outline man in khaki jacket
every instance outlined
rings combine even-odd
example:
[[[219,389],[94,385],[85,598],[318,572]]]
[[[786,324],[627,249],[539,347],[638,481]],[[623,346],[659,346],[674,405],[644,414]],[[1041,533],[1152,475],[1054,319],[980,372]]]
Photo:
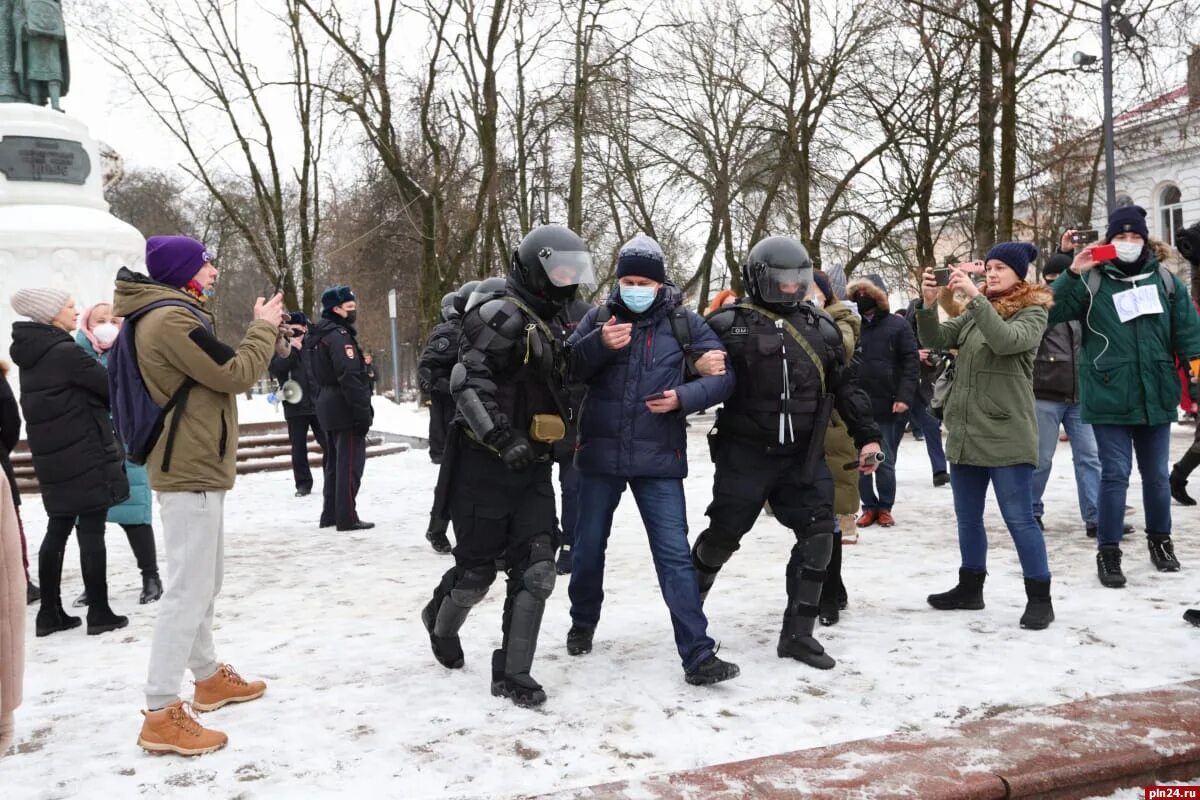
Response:
[[[146,262],[150,278],[123,271],[116,282],[114,313],[125,318],[153,303],[169,301],[175,304],[152,309],[139,319],[133,332],[140,374],[153,400],[163,407],[189,378],[193,383],[185,398],[164,419],[163,429],[147,461],[151,486],[158,493],[167,561],[167,588],[160,605],[152,645],[146,696],[148,706],[138,744],[149,751],[195,755],[219,749],[228,741],[225,734],[202,727],[191,710],[210,711],[230,703],[257,699],[267,690],[263,681],[246,682],[227,664],[218,662],[212,637],[214,602],[222,582],[224,498],[236,480],[237,394],[250,388],[267,367],[283,317],[282,296],[256,300],[253,321],[236,350],[222,343],[211,332],[211,313],[204,307],[218,273],[202,243],[182,236],[155,236],[147,241]],[[177,694],[186,668],[195,676],[195,695],[190,707]]]

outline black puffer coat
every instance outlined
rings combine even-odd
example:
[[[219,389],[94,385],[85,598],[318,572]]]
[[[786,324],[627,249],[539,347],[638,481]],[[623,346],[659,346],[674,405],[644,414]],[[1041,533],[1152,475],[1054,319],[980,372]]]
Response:
[[[46,512],[52,516],[73,516],[105,510],[129,498],[130,491],[124,464],[124,453],[113,432],[110,414],[107,369],[85,353],[68,333],[50,325],[20,321],[13,326],[12,360],[20,369],[21,407],[26,420],[27,436]]]
[[[9,483],[14,505],[20,506],[20,495],[11,461],[11,453],[19,441],[22,422],[17,402],[7,381],[8,363],[0,361],[0,465]]]

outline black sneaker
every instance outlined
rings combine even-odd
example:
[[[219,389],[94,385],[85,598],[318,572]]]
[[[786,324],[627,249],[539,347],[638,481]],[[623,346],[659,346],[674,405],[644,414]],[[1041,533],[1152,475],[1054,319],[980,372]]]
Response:
[[[1098,576],[1102,585],[1108,588],[1123,588],[1126,584],[1126,579],[1121,569],[1121,560],[1122,554],[1120,548],[1116,546],[1100,546],[1097,553],[1097,562]]]
[[[573,624],[568,632],[566,642],[567,650],[568,654],[573,656],[586,654],[591,652],[593,644],[593,639],[595,628]]]
[[[375,527],[375,523],[360,520],[348,526],[337,526],[338,532],[348,531],[369,530]]]
[[[933,485],[936,487],[940,487],[949,484],[951,479],[948,473],[944,471],[940,472],[934,473],[933,478]]]
[[[1185,611],[1183,616],[1184,620],[1195,626],[1200,627],[1200,609],[1190,609]]]
[[[98,615],[94,619],[90,613],[87,626],[87,636],[97,635],[124,628],[128,625],[128,617],[122,615],[118,615],[110,611],[106,614]]]
[[[1173,544],[1170,536],[1147,536],[1148,546],[1151,562],[1159,572],[1176,572],[1180,570],[1181,566],[1173,551]]]
[[[430,543],[435,552],[442,554],[449,554],[452,550],[452,546],[447,537],[445,531],[432,530],[428,530],[424,536]]]
[[[685,673],[685,681],[692,685],[711,685],[737,677],[740,673],[739,667],[735,664],[721,660],[714,654],[708,657],[693,669]]]

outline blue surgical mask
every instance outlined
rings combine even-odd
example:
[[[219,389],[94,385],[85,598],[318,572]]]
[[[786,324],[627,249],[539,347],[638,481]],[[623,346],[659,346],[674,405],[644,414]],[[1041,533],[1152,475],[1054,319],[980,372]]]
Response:
[[[657,295],[657,288],[648,286],[634,286],[620,285],[619,290],[622,301],[629,310],[635,313],[642,313],[651,307]]]

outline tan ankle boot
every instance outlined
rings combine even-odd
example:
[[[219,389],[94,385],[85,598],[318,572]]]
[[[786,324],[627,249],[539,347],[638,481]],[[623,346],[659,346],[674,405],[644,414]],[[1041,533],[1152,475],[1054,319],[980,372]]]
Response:
[[[211,677],[195,682],[195,693],[192,705],[198,711],[213,711],[229,703],[245,702],[260,698],[266,691],[266,683],[261,681],[246,682],[229,664],[222,664]]]
[[[147,751],[161,753],[171,752],[186,756],[194,756],[219,750],[227,744],[228,738],[224,733],[203,727],[187,703],[181,700],[155,711],[143,711],[144,720],[137,744]]]

